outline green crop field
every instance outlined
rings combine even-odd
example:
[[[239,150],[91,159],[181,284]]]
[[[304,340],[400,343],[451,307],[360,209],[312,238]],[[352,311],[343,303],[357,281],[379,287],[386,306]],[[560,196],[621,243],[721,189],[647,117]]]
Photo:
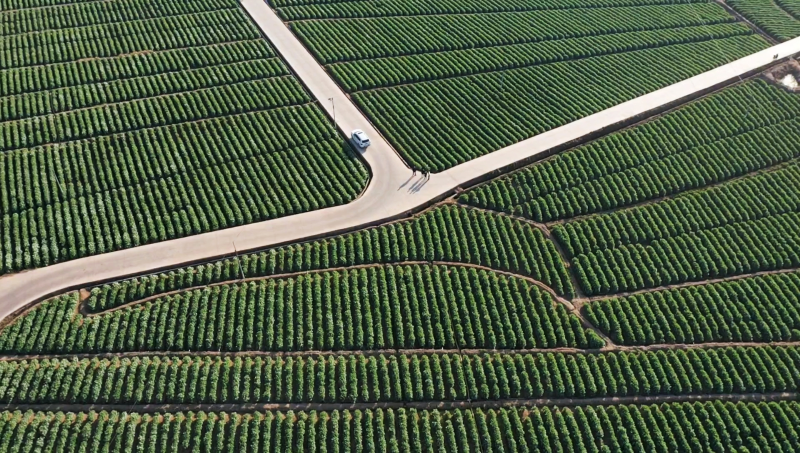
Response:
[[[800,202],[798,97],[757,78],[720,91],[655,118],[473,188],[408,218],[351,232],[67,292],[30,307],[0,328],[0,422],[0,443],[17,438],[38,439],[72,452],[107,444],[110,451],[266,451],[495,452],[570,451],[600,452],[795,451],[800,411],[795,401],[800,385],[800,276],[797,263]]]
[[[256,28],[235,0],[161,2],[148,0],[81,1],[2,1],[0,14],[0,274],[346,203],[357,197],[367,183],[367,171]]]
[[[728,0],[727,4],[772,37],[780,41],[785,41],[800,36],[800,1],[796,0]]]
[[[763,404],[733,403],[708,403],[631,406],[591,406],[584,408],[540,408],[534,407],[463,410],[419,410],[411,408],[363,410],[307,411],[275,411],[240,413],[181,412],[174,414],[129,414],[112,411],[95,411],[77,414],[58,412],[16,412],[6,414],[0,421],[0,448],[13,447],[12,439],[36,439],[46,435],[46,440],[66,449],[83,446],[92,451],[170,451],[265,452],[278,453],[290,451],[345,452],[349,451],[414,452],[562,451],[567,452],[646,451],[663,452],[722,451],[752,452],[793,451],[798,437],[795,429],[800,419],[800,406],[795,402]]]
[[[800,340],[800,274],[792,272],[737,280],[602,300],[585,305],[586,316],[619,344],[700,343],[723,342],[772,342]]]
[[[800,95],[756,74],[594,140],[434,199],[430,196],[402,216],[289,242],[270,238],[272,246],[118,277],[82,287],[69,286],[24,306],[12,306],[14,294],[0,296],[9,315],[0,324],[0,452],[23,452],[586,453],[800,452]],[[347,203],[367,186],[370,173],[252,20],[267,5],[226,0],[0,0],[0,277],[64,261]],[[770,42],[715,1],[694,0],[268,0],[280,17],[413,168],[438,172],[765,48]],[[789,17],[798,11],[796,0],[775,0],[774,9],[750,19],[778,39],[789,39],[791,26],[773,21],[776,10]]]
[[[679,283],[798,267],[800,254],[797,158],[800,154],[800,97],[756,79],[723,91],[640,126],[610,136],[478,188],[460,197],[465,204],[501,211],[538,221],[554,221],[552,231],[562,247],[585,295],[610,294]],[[628,206],[649,201],[641,206]]]
[[[768,43],[713,2],[702,0],[601,0],[579,1],[502,0],[497,2],[440,0],[428,1],[385,0],[381,1],[269,0],[284,20],[363,110],[411,166],[437,172],[536,135],[765,48]]]

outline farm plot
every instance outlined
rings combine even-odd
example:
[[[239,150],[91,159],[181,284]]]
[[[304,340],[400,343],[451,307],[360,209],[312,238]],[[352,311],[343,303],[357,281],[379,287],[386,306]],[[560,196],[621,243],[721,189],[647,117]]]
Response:
[[[636,396],[770,393],[795,390],[798,386],[800,355],[795,348],[775,347],[733,348],[586,355],[557,353],[539,354],[389,354],[364,356],[360,354],[286,357],[201,357],[137,356],[129,358],[57,359],[38,359],[3,362],[0,367],[4,383],[0,388],[0,402],[7,404],[142,404],[359,403],[492,401],[514,399],[624,397]]]
[[[544,236],[540,230],[530,224],[492,213],[451,205],[446,205],[433,208],[412,219],[319,240],[275,248],[264,252],[245,255],[106,285],[93,289],[86,302],[89,312],[97,312],[167,292],[229,281],[338,268],[363,267],[367,265],[415,262],[464,264],[500,271],[532,279],[551,289],[554,294],[570,297],[573,291],[569,276],[553,243]]]
[[[734,302],[701,308],[701,301],[681,309],[685,317],[664,319],[674,304],[665,302],[657,324],[621,299],[593,300],[578,298],[558,247],[551,241],[547,226],[447,200],[411,218],[354,232],[61,294],[22,313],[0,328],[0,420],[0,450],[6,432],[58,446],[62,436],[70,446],[119,445],[119,450],[161,451],[210,445],[233,451],[473,451],[477,452],[526,451],[692,451],[693,440],[708,438],[708,449],[775,448],[793,444],[797,404],[781,400],[797,398],[800,372],[794,281],[776,276],[725,287]],[[795,163],[719,186],[736,194],[793,181]],[[748,211],[754,220],[791,211],[795,196],[735,208],[713,225],[728,225]],[[712,347],[666,344],[690,340],[729,342]],[[743,313],[753,321],[731,319],[725,310]],[[722,294],[721,283],[707,289]],[[743,401],[775,401],[752,406]]]
[[[3,3],[0,18],[0,170],[0,274],[345,203],[356,198],[367,182],[367,171],[234,0],[159,2],[152,0],[128,0],[71,2],[32,0]]]
[[[462,203],[543,222],[554,221],[548,227],[557,239],[584,294],[589,296],[641,290],[667,285],[798,267],[800,260],[798,253],[798,157],[800,153],[800,97],[757,79],[726,89],[654,120],[604,138],[479,187],[459,197]]]
[[[797,184],[797,168],[795,164],[785,170],[727,183],[706,191],[694,192],[669,200],[604,215],[600,215],[556,226],[553,231],[562,243],[582,243],[577,247],[584,247],[591,243],[591,248],[574,249],[572,261],[577,278],[587,295],[610,294],[691,281],[696,281],[780,269],[800,267],[799,218],[795,194],[791,193]],[[621,235],[619,241],[604,242],[617,234]],[[751,192],[769,187],[771,192]],[[790,192],[784,195],[783,188]]]
[[[553,296],[572,292],[571,283],[559,255],[540,230],[528,224],[505,217],[466,208],[446,206],[432,210],[415,219],[314,242],[280,248],[153,276],[96,287],[82,304],[84,316],[76,314],[77,294],[73,293],[38,306],[13,322],[0,333],[0,350],[8,354],[153,351],[245,351],[368,350],[392,348],[509,348],[600,347],[604,342]],[[236,283],[240,278],[254,281]]]
[[[9,447],[12,438],[30,439],[45,435],[56,445],[79,451],[105,446],[111,451],[193,451],[211,447],[218,452],[328,452],[373,451],[480,452],[531,451],[628,452],[632,451],[685,452],[698,450],[751,452],[764,451],[793,451],[800,408],[796,401],[764,404],[706,402],[688,404],[590,406],[585,408],[555,408],[525,407],[486,409],[419,410],[415,408],[317,411],[293,410],[237,413],[219,412],[184,412],[161,414],[122,413],[115,411],[59,412],[5,411],[0,418],[0,448]]]
[[[423,170],[440,171],[691,76],[764,48],[768,43],[713,2],[628,1],[596,0],[591,2],[515,0],[493,2],[436,0],[432,2],[405,2],[321,1],[289,2],[277,1],[272,4],[293,30],[412,166]]]
[[[720,182],[790,160],[800,155],[800,96],[788,93],[761,80],[755,80],[728,89],[690,104],[657,119],[595,141],[469,191],[459,199],[462,203],[517,215],[540,222],[547,222],[619,208]]]
[[[615,343],[628,345],[641,344],[732,342],[771,342],[800,340],[800,274],[792,272],[689,287],[596,301],[584,306],[587,318],[612,338]]]
[[[777,40],[784,41],[800,36],[800,1],[796,0],[728,0],[726,3],[759,28]]]

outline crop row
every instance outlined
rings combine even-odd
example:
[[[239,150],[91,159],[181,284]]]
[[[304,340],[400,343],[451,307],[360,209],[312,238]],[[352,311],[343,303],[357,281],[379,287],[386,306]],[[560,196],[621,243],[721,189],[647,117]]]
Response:
[[[638,244],[579,255],[573,261],[578,280],[587,294],[610,294],[685,282],[743,274],[760,271],[800,267],[800,244],[796,233],[800,230],[800,213],[790,213],[676,236],[657,240],[645,246]]]
[[[74,3],[46,9],[25,9],[0,12],[2,23],[0,27],[0,36],[42,31],[52,29],[61,29],[131,21],[204,12],[237,7],[237,3],[232,0],[184,0],[167,4],[153,0],[117,0],[113,2],[91,1]]]
[[[551,287],[559,294],[571,295],[573,291],[568,274],[552,242],[548,241],[540,230],[526,223],[490,213],[454,206],[445,206],[428,211],[413,219],[320,240],[281,247],[262,252],[179,269],[160,274],[135,278],[93,289],[87,305],[91,311],[99,311],[167,292],[239,279],[242,274],[247,278],[369,264],[398,263],[413,261],[432,261],[478,265],[533,278]]]
[[[285,76],[276,78],[257,80],[146,99],[139,99],[123,103],[104,105],[60,113],[41,118],[37,117],[18,121],[0,123],[0,152],[32,147],[45,144],[92,138],[142,129],[172,125],[178,123],[308,103],[311,99],[294,77]]]
[[[213,66],[136,78],[132,78],[99,84],[87,85],[0,98],[0,121],[18,120],[97,106],[101,106],[159,96],[167,96],[179,93],[271,78],[288,75],[288,69],[276,58]],[[153,108],[159,108],[152,100]],[[40,122],[47,120],[39,118]]]
[[[298,107],[271,110],[186,123],[160,128],[140,130],[121,135],[105,136],[90,140],[0,154],[0,211],[4,214],[17,213],[82,196],[86,196],[153,183],[189,172],[261,156],[266,157],[300,147],[336,139],[336,133],[318,109],[309,104]],[[358,186],[354,190],[358,191],[366,174],[362,175],[349,182],[345,179],[322,180],[314,186],[323,187],[330,182],[337,181],[341,184]],[[336,152],[326,159],[332,161],[325,170],[331,171],[342,165]],[[272,201],[299,210],[298,205],[289,202],[289,195],[283,200]],[[199,214],[215,217],[214,211]],[[154,157],[150,152],[157,149],[158,153]],[[312,152],[307,158],[316,158]],[[285,190],[273,186],[272,190]],[[302,194],[294,194],[302,199]]]
[[[139,351],[248,351],[354,350],[398,348],[544,348],[563,347],[598,348],[604,344],[594,332],[586,329],[546,292],[523,280],[472,268],[415,265],[377,267],[299,275],[294,277],[208,287],[166,296],[148,302],[89,317],[75,315],[77,301],[74,294],[52,300],[25,314],[0,334],[0,349],[10,354]],[[116,286],[108,296],[125,299],[124,291],[132,286]]]
[[[782,9],[779,5],[791,2],[767,0],[729,0],[727,3],[734,9],[765,32],[780,41],[786,41],[795,37],[800,36],[800,6],[795,6],[796,9],[790,10],[799,15],[794,17],[786,10]]]
[[[584,306],[585,314],[590,321],[611,337],[616,344],[635,345],[673,343],[800,341],[800,274],[793,272],[755,277],[738,280],[642,294],[633,296],[596,301]]]
[[[775,0],[775,2],[780,8],[793,17],[799,21],[800,21],[800,1],[796,0]]]
[[[42,451],[106,451],[113,452],[212,451],[230,453],[245,451],[256,453],[307,452],[335,453],[355,451],[464,453],[537,452],[619,453],[626,452],[685,453],[703,451],[735,451],[741,453],[796,451],[800,408],[796,402],[744,403],[699,402],[691,404],[593,406],[576,408],[520,407],[495,409],[439,410],[394,409],[235,413],[180,412],[153,415],[121,412],[58,412],[8,411],[0,413],[0,449],[11,450],[13,439],[25,439],[43,446]]]
[[[719,65],[764,48],[766,42],[756,34],[688,44],[681,44],[491,73],[356,93],[353,97],[399,151],[414,167],[438,171],[509,145],[713,68]],[[586,74],[604,74],[604,78],[616,82],[595,84],[588,90],[581,84],[564,83],[565,80],[581,80]]]
[[[231,9],[198,14],[120,23],[26,34],[16,36],[0,37],[0,69],[16,68],[35,65],[70,62],[86,58],[107,58],[140,51],[163,50],[200,46],[244,40],[258,39],[260,35],[241,10]]]
[[[0,11],[11,11],[24,9],[37,8],[75,3],[75,0],[0,0]],[[82,0],[85,1],[93,1],[91,0]]]
[[[519,215],[539,221],[546,221],[620,207],[716,182],[791,158],[798,153],[800,98],[759,80],[733,87],[688,105],[657,119],[596,141],[470,191],[459,199],[464,203]]]
[[[619,32],[732,22],[733,18],[719,6],[711,3],[609,8],[575,9],[468,15],[446,15],[317,21],[290,22],[290,27],[323,64],[374,58],[380,58],[492,46],[507,45]]]
[[[544,196],[540,199],[522,207],[522,215],[544,221],[574,217],[579,215],[614,209],[723,181],[784,162],[800,156],[800,149],[797,145],[797,140],[800,136],[800,120],[795,119],[732,137],[709,145],[697,147],[689,151],[605,177],[567,191]]]
[[[597,56],[682,43],[696,42],[752,34],[748,27],[739,23],[725,23],[716,25],[684,26],[677,28],[661,28],[653,30],[618,32],[603,35],[542,41],[502,46],[482,47],[469,49],[386,58],[359,60],[328,65],[328,70],[346,90],[351,92],[489,72]]]
[[[428,354],[358,355],[282,357],[142,357],[103,359],[37,359],[0,362],[0,402],[7,404],[76,404],[309,403],[459,401],[471,402],[513,399],[619,397],[623,396],[752,393],[795,391],[799,380],[800,352],[793,348],[765,348],[674,350],[638,353],[576,354],[488,354],[480,355]]]
[[[541,10],[585,8],[600,8],[687,3],[683,1],[669,0],[501,0],[497,1],[475,0],[384,0],[378,5],[372,2],[362,1],[345,1],[299,2],[278,0],[272,2],[278,9],[279,16],[288,21],[315,19],[333,19],[396,16],[439,15],[514,12]],[[699,3],[704,0],[690,0]]]
[[[1,270],[5,272],[46,265],[86,256],[243,224],[344,203],[355,198],[365,183],[367,175],[347,147],[336,139],[223,164],[180,173],[175,176],[138,185],[52,203],[41,207],[3,216],[0,231]],[[57,181],[51,187],[57,191],[60,187]],[[279,171],[283,178],[276,178],[275,171]]]
[[[0,91],[6,96],[92,84],[106,83],[139,77],[155,76],[161,74],[262,59],[268,59],[276,56],[265,39],[231,42],[205,46],[167,50],[118,56],[114,58],[97,58],[45,65],[0,70]]]
[[[707,189],[688,192],[671,199],[601,215],[597,215],[554,226],[552,232],[570,256],[632,244],[647,244],[656,240],[747,221],[751,221],[800,210],[800,162],[792,161],[788,167],[782,168],[732,181]],[[800,140],[800,123],[798,123],[798,137]]]

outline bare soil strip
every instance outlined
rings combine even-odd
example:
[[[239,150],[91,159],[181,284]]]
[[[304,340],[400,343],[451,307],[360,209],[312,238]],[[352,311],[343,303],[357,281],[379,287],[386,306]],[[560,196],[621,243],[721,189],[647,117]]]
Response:
[[[236,351],[148,351],[48,354],[12,355],[0,355],[0,361],[40,360],[51,359],[104,359],[140,357],[147,356],[176,357],[306,357],[352,355],[359,355],[367,357],[385,355],[441,354],[464,355],[501,354],[540,354],[551,353],[574,354],[597,354],[617,351],[634,352],[670,350],[713,349],[733,347],[800,347],[800,341],[782,342],[714,342],[690,344],[686,343],[626,346],[609,344],[600,349],[588,349],[565,347],[545,349],[541,348],[502,349],[480,348],[445,348],[390,348],[363,350],[313,350],[291,351],[260,351],[254,350]]]
[[[443,401],[358,403],[236,403],[214,404],[153,404],[131,405],[99,404],[10,404],[5,406],[4,410],[81,412],[94,411],[112,411],[146,413],[155,413],[189,411],[220,412],[245,412],[275,410],[289,411],[314,410],[320,411],[411,408],[416,409],[462,409],[549,406],[561,407],[636,404],[643,405],[680,402],[715,401],[756,402],[787,401],[798,400],[799,392],[775,392],[773,393],[673,395],[616,397],[570,398],[511,399],[487,401]]]

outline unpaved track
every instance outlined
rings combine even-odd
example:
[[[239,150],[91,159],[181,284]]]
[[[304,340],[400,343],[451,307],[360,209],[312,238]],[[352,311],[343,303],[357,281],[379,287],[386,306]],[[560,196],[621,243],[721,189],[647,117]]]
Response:
[[[622,351],[630,353],[653,351],[684,350],[707,350],[737,347],[746,348],[769,347],[800,347],[800,341],[788,341],[786,342],[716,342],[689,344],[685,343],[635,346],[608,345],[600,349],[583,349],[567,347],[520,349],[431,348],[416,348],[412,349],[398,348],[351,350],[347,349],[331,350],[267,351],[244,350],[246,351],[149,351],[50,354],[13,355],[0,355],[0,361],[40,360],[51,359],[103,359],[145,357],[155,356],[172,358],[191,357],[298,357],[343,356],[357,355],[367,357],[424,354],[445,354],[467,356],[490,354],[545,354],[549,353],[570,354],[597,354]]]
[[[696,97],[773,63],[775,54],[781,59],[800,52],[800,38],[786,42],[657,91],[632,100],[434,175],[426,182],[421,176],[411,177],[411,172],[394,151],[263,0],[242,0],[242,4],[301,81],[332,117],[335,105],[337,125],[346,135],[354,128],[365,130],[371,137],[373,144],[363,155],[372,172],[371,182],[361,197],[350,204],[267,221],[75,260],[0,278],[0,320],[31,304],[63,291],[231,255],[350,230],[401,217],[453,192],[457,188],[498,174],[503,170],[578,144]]]
[[[315,410],[319,411],[400,408],[429,409],[456,409],[549,406],[565,407],[597,405],[642,404],[655,404],[681,402],[708,401],[758,402],[798,400],[798,392],[774,392],[772,393],[674,395],[615,397],[512,399],[481,401],[436,401],[399,402],[312,403],[235,403],[213,404],[28,404],[13,404],[8,407],[18,410],[78,412],[97,411],[110,411],[148,413],[156,413],[186,411],[225,412],[247,412],[269,410]]]

